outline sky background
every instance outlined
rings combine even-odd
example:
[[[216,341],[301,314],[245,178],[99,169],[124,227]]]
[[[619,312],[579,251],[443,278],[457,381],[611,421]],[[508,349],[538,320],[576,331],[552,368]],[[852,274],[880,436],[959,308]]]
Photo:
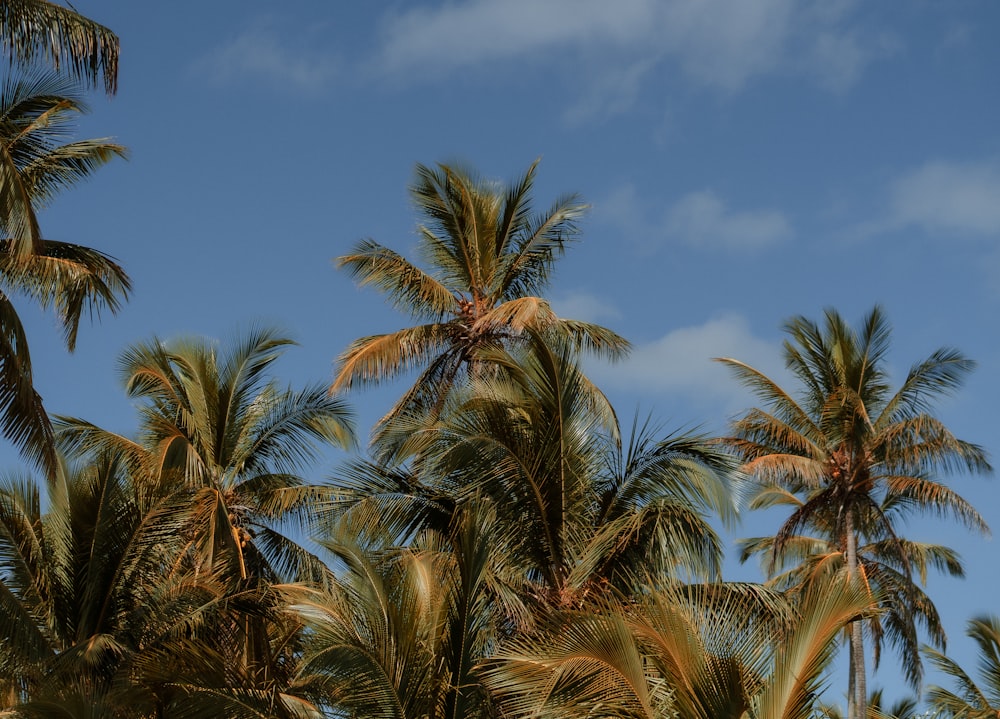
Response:
[[[631,359],[614,366],[587,365],[624,420],[651,414],[668,429],[697,427],[716,434],[753,399],[710,357],[733,356],[781,378],[781,324],[795,314],[817,319],[831,306],[855,324],[876,302],[884,306],[895,329],[891,362],[897,378],[939,346],[955,346],[980,363],[963,391],[939,406],[939,414],[961,438],[982,444],[1000,462],[995,408],[1000,404],[1000,282],[1000,42],[1000,3],[993,0],[752,0],[457,0],[450,2],[261,2],[257,0],[155,3],[79,0],[78,9],[121,36],[120,91],[112,100],[93,92],[80,137],[112,136],[130,148],[131,160],[114,162],[41,214],[43,235],[98,248],[118,258],[132,277],[135,291],[124,310],[81,329],[77,352],[67,355],[52,317],[22,301],[38,386],[51,413],[80,416],[118,432],[132,432],[135,415],[117,376],[116,357],[131,342],[188,335],[227,339],[254,323],[281,326],[300,343],[280,361],[278,377],[295,386],[331,380],[333,360],[354,338],[406,326],[374,290],[359,290],[331,261],[367,236],[413,257],[417,219],[406,195],[416,163],[458,162],[496,179],[511,181],[541,157],[534,195],[539,211],[564,194],[577,193],[591,205],[580,239],[559,262],[549,295],[560,315],[604,323],[635,343]],[[963,628],[973,614],[1000,611],[997,544],[932,517],[905,525],[906,538],[949,544],[962,552],[969,576],[963,581],[931,576],[928,590],[943,615],[951,654],[971,672],[976,657]],[[951,482],[1000,532],[1000,489],[994,480],[959,476]],[[403,387],[351,393],[363,435]],[[891,651],[873,681],[893,697],[905,693]],[[774,533],[777,518],[750,516],[733,536]],[[760,579],[757,569],[730,561],[726,579]],[[332,452],[315,472],[330,477],[343,456]],[[0,459],[17,468],[17,454],[3,446]],[[845,685],[838,681],[828,698],[839,701]]]

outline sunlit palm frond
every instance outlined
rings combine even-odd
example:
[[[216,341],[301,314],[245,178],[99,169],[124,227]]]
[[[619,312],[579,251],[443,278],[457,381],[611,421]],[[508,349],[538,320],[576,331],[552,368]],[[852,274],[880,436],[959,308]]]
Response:
[[[338,359],[339,369],[331,388],[334,392],[352,387],[355,383],[363,384],[374,383],[386,377],[390,377],[422,364],[445,347],[449,334],[448,325],[430,324],[401,330],[391,334],[375,335],[354,340]]]
[[[79,324],[82,314],[86,311],[94,317],[103,309],[116,313],[131,290],[131,281],[121,266],[113,259],[98,251],[75,244],[43,240],[35,253],[23,258],[14,258],[10,252],[0,250],[0,273],[8,286],[32,298],[43,308],[53,305],[62,326],[67,346],[72,351],[75,347]]]
[[[863,614],[873,610],[873,598],[865,587],[841,575],[809,589],[798,609],[801,619],[777,645],[769,682],[765,683],[762,692],[753,699],[753,715],[765,719],[797,719],[808,716],[824,684],[824,670],[833,657],[838,645],[836,640],[846,624]]]
[[[71,76],[93,84],[103,77],[104,89],[109,94],[114,94],[117,86],[119,43],[117,36],[109,29],[69,8],[44,0],[6,0],[0,13],[0,36],[9,56],[24,64],[39,62],[51,65],[56,70],[65,69]]]
[[[346,269],[363,286],[371,285],[382,291],[392,305],[414,316],[439,321],[457,309],[453,291],[397,253],[371,240],[366,240],[357,244],[351,253],[337,258],[336,267]]]
[[[628,622],[620,611],[603,614],[574,614],[552,619],[544,633],[515,642],[486,665],[484,681],[497,696],[506,714],[516,717],[542,716],[564,718],[590,716],[594,715],[653,718],[663,716],[659,706],[671,692],[662,678],[648,675],[646,661]]]

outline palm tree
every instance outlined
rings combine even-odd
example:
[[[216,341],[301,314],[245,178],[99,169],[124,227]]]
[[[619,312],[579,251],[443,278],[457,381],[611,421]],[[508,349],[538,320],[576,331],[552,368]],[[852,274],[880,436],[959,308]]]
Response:
[[[937,478],[954,471],[987,472],[991,469],[983,449],[955,437],[931,412],[934,399],[955,391],[975,365],[954,349],[939,349],[911,368],[899,389],[891,391],[886,363],[891,331],[883,310],[876,306],[855,331],[833,310],[826,310],[823,328],[804,317],[795,317],[784,326],[790,337],[784,343],[785,364],[802,385],[797,399],[761,372],[732,358],[721,360],[766,403],[766,409],[752,409],[734,423],[735,436],[729,441],[745,462],[745,471],[760,480],[762,496],[758,503],[765,506],[791,494],[801,499],[774,537],[771,556],[776,563],[802,528],[821,533],[843,556],[850,577],[867,577],[870,571],[857,550],[861,541],[899,543],[895,527],[899,517],[921,510],[953,515],[972,529],[989,531],[980,513]],[[861,622],[850,624],[849,718],[866,717],[865,662]]]
[[[50,473],[56,469],[51,424],[34,386],[26,336],[11,298],[15,294],[25,295],[45,307],[53,306],[71,351],[75,346],[79,322],[84,310],[93,313],[105,307],[114,313],[130,288],[130,281],[120,266],[105,254],[79,245],[43,238],[35,212],[50,202],[59,191],[74,184],[114,157],[125,155],[124,147],[101,139],[63,143],[75,117],[86,108],[73,96],[71,82],[47,74],[31,78],[9,78],[0,92],[0,423],[3,433],[29,458]]]
[[[491,656],[522,608],[502,591],[498,574],[504,571],[502,531],[491,508],[479,502],[459,518],[447,534],[425,533],[408,547],[388,553],[365,550],[349,537],[327,543],[345,569],[337,573],[337,584],[326,590],[294,588],[289,590],[292,607],[306,620],[308,641],[292,691],[335,716],[398,719],[452,719],[499,716],[479,677],[478,664]]]
[[[545,631],[522,637],[503,648],[484,668],[484,682],[508,716],[571,719],[596,716],[622,716],[653,719],[675,716],[697,719],[808,719],[816,707],[825,672],[836,649],[836,636],[850,619],[870,609],[870,595],[860,584],[848,582],[843,574],[815,583],[794,607],[761,586],[724,584],[665,587],[625,605],[608,605],[601,611],[570,611],[552,621]]]
[[[859,565],[864,567],[866,581],[881,597],[880,612],[869,615],[865,622],[865,629],[872,641],[874,667],[878,669],[883,643],[887,641],[895,647],[903,673],[914,689],[919,690],[923,673],[919,655],[918,627],[923,629],[934,646],[944,649],[946,638],[941,619],[934,604],[921,587],[926,584],[928,570],[932,568],[955,577],[965,577],[962,564],[955,550],[940,545],[913,542],[897,537],[869,543],[860,541],[857,550]],[[830,538],[833,534],[830,527],[825,527],[814,536],[800,535],[788,537],[780,557],[773,557],[775,537],[760,537],[741,540],[741,562],[756,554],[760,557],[763,571],[770,576],[769,584],[783,590],[794,591],[808,585],[818,574],[841,571],[846,565],[843,551]],[[804,500],[787,494],[782,503],[798,509]],[[752,502],[751,509],[759,506]]]
[[[186,611],[193,596],[201,603],[205,593],[169,571],[172,556],[182,549],[181,532],[187,518],[172,496],[151,493],[133,483],[118,460],[104,455],[80,470],[56,472],[45,488],[47,510],[43,510],[42,488],[31,477],[7,476],[0,481],[0,653],[5,707],[15,704],[20,713],[29,715],[44,705],[89,704],[116,708],[121,717],[153,700],[150,694],[128,680],[130,662],[147,646],[161,639]]]
[[[110,95],[116,93],[119,46],[118,37],[107,28],[81,15],[71,7],[63,7],[47,0],[4,0],[0,5],[0,39],[10,62],[30,66],[39,62],[47,64],[54,70],[67,70],[70,77],[96,85],[99,78],[103,78],[105,91]]]
[[[420,460],[405,468],[357,462],[339,479],[344,488],[341,508],[345,522],[362,536],[390,544],[401,543],[427,529],[444,530],[474,499],[491,503],[511,539],[505,559],[520,572],[541,605],[572,606],[608,592],[634,593],[637,571],[667,581],[681,576],[718,577],[722,547],[705,516],[710,511],[731,520],[733,508],[729,479],[736,466],[731,457],[704,438],[683,434],[656,439],[649,426],[634,429],[632,442],[621,442],[617,419],[607,399],[593,388],[576,364],[572,346],[555,347],[551,339],[532,331],[514,354],[498,349],[483,355],[497,371],[473,382],[448,418],[415,438],[409,448]]]
[[[983,685],[978,685],[956,662],[939,651],[929,647],[924,648],[925,655],[939,671],[953,679],[956,686],[954,691],[938,686],[929,686],[925,698],[938,716],[960,719],[993,719],[1000,715],[1000,617],[993,615],[983,615],[968,621],[966,634],[978,645],[980,657],[979,670]]]
[[[133,470],[164,486],[187,485],[195,494],[196,511],[191,537],[197,563],[210,568],[220,559],[229,564],[231,576],[242,581],[253,576],[270,580],[324,579],[328,573],[318,558],[282,533],[282,522],[290,518],[310,522],[318,505],[330,494],[330,488],[306,483],[297,473],[316,457],[319,442],[347,448],[354,441],[350,412],[341,400],[330,397],[322,386],[314,385],[298,391],[282,388],[266,373],[291,341],[270,328],[251,330],[227,352],[221,355],[213,344],[199,339],[141,343],[126,350],[119,361],[129,396],[141,400],[139,437],[134,440],[99,428],[82,420],[62,418],[58,430],[69,451],[85,453],[95,451],[117,452],[128,458]]]
[[[430,269],[424,270],[390,249],[368,239],[358,244],[350,254],[338,258],[337,265],[348,270],[362,285],[371,285],[385,293],[390,304],[423,323],[391,333],[358,338],[340,356],[331,391],[336,392],[360,384],[380,382],[419,367],[421,373],[413,385],[379,423],[376,434],[383,436],[402,418],[432,421],[441,414],[453,387],[475,367],[482,367],[482,350],[517,345],[531,328],[571,339],[576,345],[614,357],[622,356],[629,344],[615,333],[598,325],[558,318],[540,294],[547,285],[553,263],[578,233],[576,222],[586,208],[574,196],[559,198],[547,213],[532,215],[531,196],[538,161],[534,162],[521,179],[507,187],[480,178],[463,169],[446,165],[429,168],[418,164],[411,196],[425,223],[419,227],[419,250]]]
[[[239,664],[249,618],[264,620],[272,636],[268,649],[287,663],[294,633],[300,628],[278,604],[278,593],[248,582],[234,588],[226,575],[204,571],[194,576],[183,564],[191,516],[190,492],[185,488],[151,487],[144,477],[131,474],[121,456],[95,455],[83,466],[56,475],[45,488],[46,503],[42,498],[42,487],[28,477],[6,477],[0,483],[0,707],[19,717],[109,717],[288,716],[279,710],[299,703],[279,690],[288,684],[278,660],[267,666]],[[236,707],[248,712],[256,705],[257,714],[228,713],[221,708]]]

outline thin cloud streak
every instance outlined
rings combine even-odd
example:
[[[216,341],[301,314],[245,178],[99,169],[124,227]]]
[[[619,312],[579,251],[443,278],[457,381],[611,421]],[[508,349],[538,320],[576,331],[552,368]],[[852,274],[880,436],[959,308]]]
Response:
[[[606,104],[613,109],[622,104],[619,89],[608,83],[606,78],[619,76],[634,85],[649,68],[671,58],[689,79],[726,92],[740,91],[751,79],[773,73],[812,76],[829,89],[843,91],[857,81],[866,65],[885,52],[886,35],[861,32],[850,24],[853,2],[798,0],[622,0],[615,3],[594,0],[472,0],[409,9],[384,16],[374,65],[382,75],[437,78],[451,72],[501,63],[537,63],[556,52],[575,51],[579,65],[599,68],[599,80],[569,114],[571,120],[591,114],[601,118]],[[602,87],[618,100],[597,102]]]
[[[720,250],[750,252],[758,251],[786,242],[794,236],[792,224],[782,212],[772,209],[731,210],[725,201],[712,190],[704,190],[686,194],[677,200],[658,216],[649,217],[650,212],[638,196],[633,185],[624,185],[597,206],[597,215],[606,221],[618,225],[646,251],[654,251],[668,242],[678,242],[708,251]]]
[[[311,52],[286,42],[272,29],[262,24],[243,31],[236,38],[207,55],[196,64],[199,71],[205,74],[214,83],[223,84],[251,79],[260,80],[279,87],[290,88],[304,92],[318,92],[339,76],[338,63],[331,57],[318,52]]]

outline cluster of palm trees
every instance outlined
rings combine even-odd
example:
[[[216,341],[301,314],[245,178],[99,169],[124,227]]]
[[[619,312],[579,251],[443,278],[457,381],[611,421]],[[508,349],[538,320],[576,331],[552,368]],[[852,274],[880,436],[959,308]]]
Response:
[[[878,306],[855,329],[831,309],[820,324],[799,316],[786,325],[785,362],[798,383],[791,392],[737,359],[719,359],[761,399],[723,438],[669,431],[637,418],[623,430],[613,406],[580,368],[583,352],[617,360],[629,343],[608,328],[557,316],[543,296],[553,265],[576,236],[584,204],[568,196],[540,214],[531,207],[536,165],[507,186],[460,168],[418,166],[413,187],[423,266],[371,240],[360,243],[338,264],[418,322],[414,327],[358,339],[341,354],[332,386],[285,387],[271,374],[275,360],[293,343],[277,329],[256,326],[225,346],[199,339],[153,340],[132,345],[119,359],[123,384],[138,409],[136,432],[121,436],[80,418],[49,418],[33,388],[25,336],[9,299],[19,293],[55,309],[72,348],[82,310],[115,309],[129,292],[128,277],[112,259],[94,250],[44,238],[35,214],[40,205],[124,149],[106,140],[64,143],[65,122],[82,109],[74,90],[100,80],[114,92],[118,41],[109,30],[47,0],[0,0],[0,31],[13,67],[0,99],[0,427],[34,471],[0,477],[0,715],[16,717],[658,717],[786,719],[838,715],[822,701],[830,663],[842,644],[849,654],[848,719],[902,715],[914,707],[885,708],[866,691],[866,654],[877,664],[886,643],[897,651],[903,676],[917,689],[922,679],[921,653],[955,680],[956,689],[928,688],[927,705],[944,717],[996,717],[1000,708],[1000,627],[994,617],[977,618],[969,627],[984,660],[982,688],[945,654],[940,617],[922,585],[928,569],[963,572],[953,550],[900,537],[901,519],[920,511],[951,515],[975,531],[988,531],[980,514],[942,481],[951,473],[991,471],[983,449],[956,438],[933,414],[934,400],[957,389],[974,365],[957,351],[941,349],[913,366],[898,388],[887,377],[890,324]],[[358,384],[383,382],[413,370],[417,380],[373,429],[368,454],[354,454],[322,482],[309,479],[323,447],[356,448],[355,429],[344,394]],[[723,582],[723,545],[713,526],[734,526],[740,505],[787,508],[787,518],[773,536],[743,540],[743,558],[759,557],[770,580],[762,584]]]

